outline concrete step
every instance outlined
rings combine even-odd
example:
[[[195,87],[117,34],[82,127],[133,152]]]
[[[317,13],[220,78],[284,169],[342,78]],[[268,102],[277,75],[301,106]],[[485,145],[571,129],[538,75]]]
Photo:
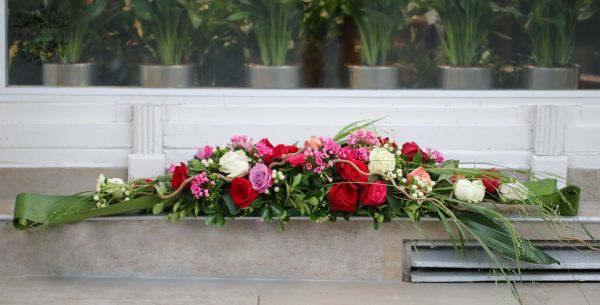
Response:
[[[487,305],[508,305],[517,303],[506,286],[502,284],[485,283],[471,284],[435,284],[352,282],[304,281],[213,280],[185,279],[134,279],[112,278],[65,278],[43,277],[0,277],[0,305],[35,305],[39,304],[54,305],[143,305],[151,304],[170,305],[198,304],[207,305],[361,305],[421,304],[434,305],[480,305],[483,301]],[[551,284],[519,284],[518,289],[525,305],[587,305],[600,303],[600,284],[595,283],[575,284],[555,283]]]
[[[238,219],[221,228],[205,225],[203,219],[188,219],[176,224],[169,223],[164,216],[137,216],[97,218],[73,224],[27,231],[18,231],[13,228],[10,215],[0,216],[0,276],[24,275],[35,276],[147,277],[319,280],[402,281],[405,240],[448,240],[447,235],[439,221],[424,220],[418,229],[406,219],[386,224],[378,231],[374,231],[370,220],[340,221],[336,223],[315,224],[301,218],[292,220],[283,233],[276,224],[265,224],[256,219]],[[545,240],[556,238],[555,234],[540,218],[515,219],[515,224],[524,235],[532,239]],[[600,236],[600,218],[590,216],[568,219],[570,226],[562,228],[561,235],[585,238],[579,223],[585,223],[588,230],[595,236]]]

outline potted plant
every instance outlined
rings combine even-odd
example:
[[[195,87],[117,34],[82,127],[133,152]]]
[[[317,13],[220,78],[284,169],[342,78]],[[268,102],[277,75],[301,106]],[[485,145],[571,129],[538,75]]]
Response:
[[[346,6],[348,14],[353,17],[358,29],[360,41],[361,61],[363,65],[348,65],[350,87],[356,89],[393,89],[399,87],[399,66],[389,64],[388,59],[392,44],[393,36],[405,22],[403,7],[404,9],[410,1],[404,0],[372,0],[368,1],[356,0],[350,0]]]
[[[190,87],[195,84],[196,76],[195,65],[183,62],[190,46],[192,25],[188,12],[191,8],[192,1],[179,0],[175,1],[167,0],[132,0],[131,4],[136,17],[137,34],[147,41],[146,45],[154,59],[158,59],[158,63],[146,63],[140,65],[140,84],[144,87]]]
[[[301,1],[293,0],[257,0],[253,1],[239,0],[233,4],[235,12],[228,19],[232,21],[244,21],[242,28],[254,34],[258,46],[261,64],[251,63],[247,65],[249,87],[255,88],[269,88],[280,89],[301,87],[300,65],[288,65],[288,52],[294,45],[293,39],[300,27]]]
[[[338,50],[343,26],[346,14],[344,14],[342,6],[348,1],[345,0],[303,0],[302,34],[302,43],[301,58],[303,73],[303,80],[304,86],[311,88],[320,87],[332,87],[337,86],[337,77],[332,77],[332,74],[337,74],[340,62],[339,61],[342,56],[338,56],[339,50]],[[327,52],[330,50],[334,52]]]
[[[593,0],[537,0],[528,2],[529,12],[512,6],[498,9],[512,13],[530,38],[531,44],[533,64],[524,67],[524,86],[529,89],[578,89],[579,66],[571,63],[575,34],[575,26],[578,20],[583,20],[590,17],[593,13]]]
[[[441,38],[443,48],[447,62],[447,64],[438,65],[438,77],[441,88],[446,89],[488,89],[492,87],[492,67],[482,64],[482,55],[487,39],[487,25],[492,12],[490,2],[486,0],[433,0],[433,6],[439,15],[443,28],[443,34]]]
[[[88,86],[94,84],[96,77],[96,63],[84,61],[84,51],[91,41],[92,30],[106,6],[107,0],[84,1],[69,0],[67,1],[53,1],[29,14],[26,18],[32,34],[31,40],[20,42],[21,51],[32,55],[42,61],[42,74],[43,84],[47,86]]]

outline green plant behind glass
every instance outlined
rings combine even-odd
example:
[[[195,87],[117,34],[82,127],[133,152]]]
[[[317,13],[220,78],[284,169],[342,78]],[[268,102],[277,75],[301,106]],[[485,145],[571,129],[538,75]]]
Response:
[[[107,0],[97,0],[88,2],[79,0],[65,0],[49,2],[47,13],[56,12],[50,19],[41,17],[37,20],[44,21],[36,26],[38,34],[33,43],[55,44],[55,58],[64,63],[75,63],[80,61],[84,50],[90,41],[90,30],[103,12],[107,4]]]
[[[405,21],[403,14],[403,10],[408,4],[409,0],[370,0],[366,1],[360,0],[349,0],[346,5],[346,10],[354,19],[358,28],[360,39],[362,63],[371,66],[387,64],[387,60],[392,44],[393,35]]]
[[[574,45],[575,31],[575,27],[578,20],[583,20],[592,16],[595,12],[598,1],[590,0],[527,0],[518,7],[514,6],[501,7],[495,6],[498,11],[508,12],[512,14],[521,25],[523,30],[530,36],[533,59],[536,65],[544,67],[561,66],[570,64]],[[529,12],[519,9],[524,5],[529,8]]]
[[[490,1],[486,0],[433,0],[433,5],[440,17],[445,33],[442,42],[447,59],[451,65],[458,66],[472,66],[477,64],[482,50],[485,46],[487,37],[487,28],[491,10]]]
[[[156,53],[161,64],[168,65],[177,65],[181,63],[190,44],[190,33],[192,28],[192,24],[188,14],[189,4],[194,1],[176,0],[132,0],[133,8],[137,17],[143,21],[153,35],[156,42]]]
[[[256,36],[259,48],[260,57],[263,65],[274,66],[280,66],[286,64],[289,46],[295,34],[300,27],[301,1],[297,0],[238,0],[233,3],[235,12],[228,19],[231,21],[246,21],[250,23],[243,26],[251,26],[253,31]]]

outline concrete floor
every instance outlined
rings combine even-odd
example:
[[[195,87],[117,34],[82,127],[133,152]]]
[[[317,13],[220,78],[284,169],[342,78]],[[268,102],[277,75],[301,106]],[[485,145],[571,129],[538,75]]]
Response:
[[[12,304],[27,305],[31,304],[64,305],[133,305],[150,304],[173,305],[193,304],[212,305],[339,305],[382,305],[387,304],[460,305],[498,305],[517,304],[506,285],[489,283],[469,284],[420,284],[396,282],[391,283],[293,281],[239,280],[159,279],[66,278],[14,277],[0,277],[0,304],[5,305]],[[600,283],[566,284],[561,283],[543,284],[520,284],[519,291],[524,303],[530,305],[567,305],[600,304]]]

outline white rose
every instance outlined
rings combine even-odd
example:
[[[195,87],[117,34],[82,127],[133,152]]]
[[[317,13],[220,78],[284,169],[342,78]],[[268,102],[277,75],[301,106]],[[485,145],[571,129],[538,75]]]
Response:
[[[106,193],[117,199],[120,199],[124,197],[124,194],[127,189],[125,183],[122,179],[118,178],[108,178],[105,183],[101,186],[101,190]]]
[[[108,180],[107,178],[107,183],[112,184],[119,185],[123,185],[125,184],[123,180],[119,178],[109,178]]]
[[[526,187],[521,183],[517,181],[514,182],[501,184],[498,189],[499,194],[502,201],[506,202],[517,201],[525,201],[528,197],[528,191]]]
[[[232,178],[237,177],[241,177],[247,174],[249,171],[250,166],[249,163],[251,160],[242,149],[235,151],[231,151],[226,153],[219,159],[220,171],[229,175],[226,176]]]
[[[396,166],[396,159],[394,154],[390,152],[386,149],[380,147],[376,147],[371,150],[369,157],[369,162],[368,166],[369,172],[373,173],[377,173],[384,174],[394,170]]]
[[[480,179],[472,181],[465,179],[459,179],[454,186],[454,193],[457,199],[471,203],[477,203],[482,201],[484,197],[485,193],[485,187]]]

